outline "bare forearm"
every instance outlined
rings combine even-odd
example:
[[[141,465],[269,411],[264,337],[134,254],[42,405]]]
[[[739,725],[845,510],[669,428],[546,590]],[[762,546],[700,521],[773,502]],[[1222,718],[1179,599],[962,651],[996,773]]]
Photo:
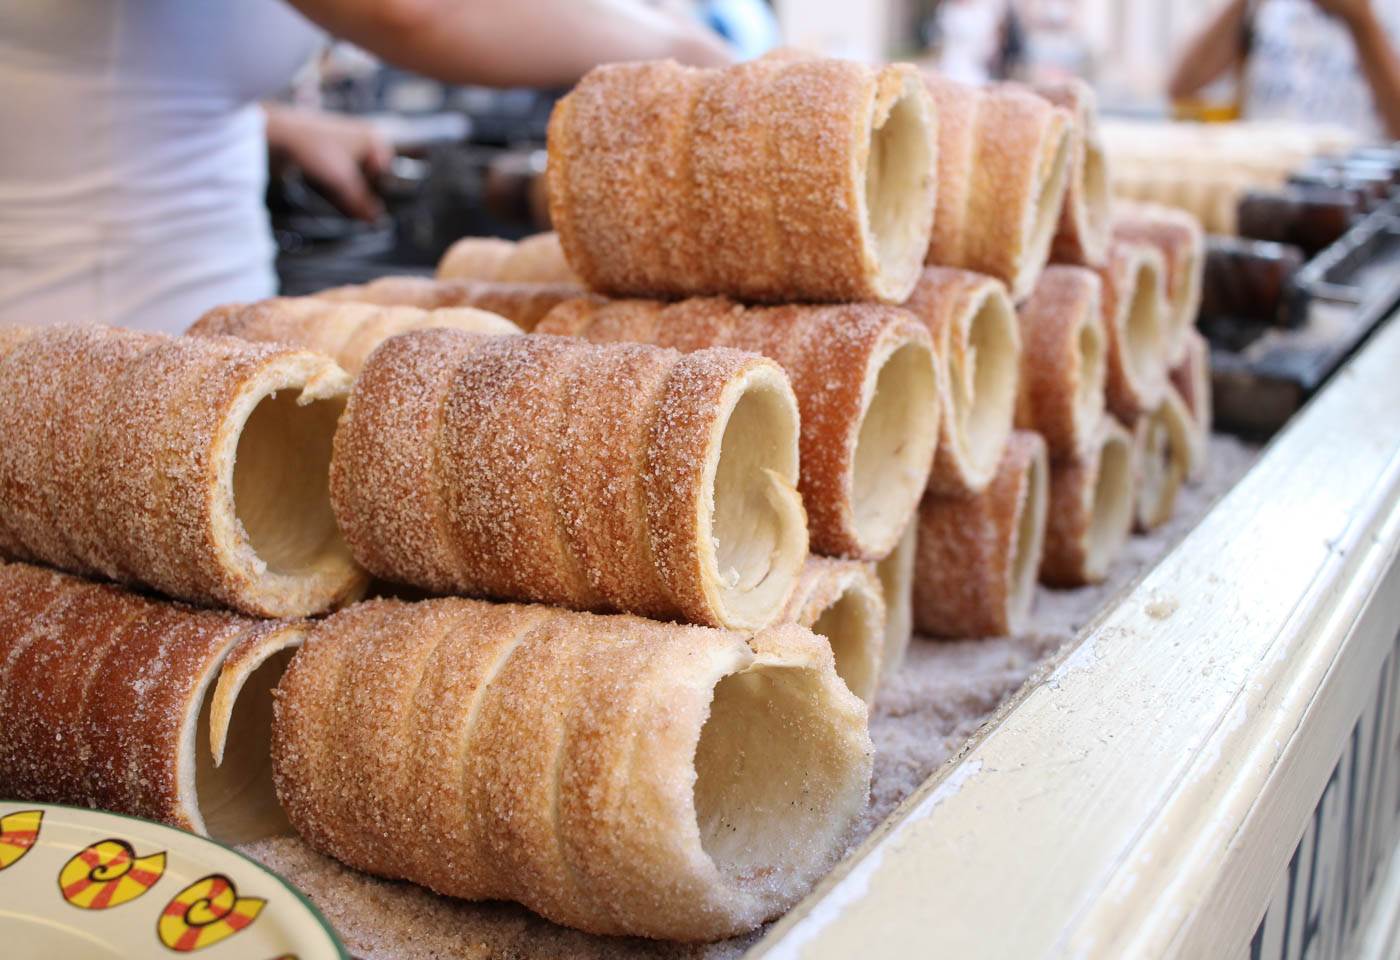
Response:
[[[698,23],[664,10],[624,0],[290,0],[302,13],[337,36],[352,41],[394,64],[450,82],[505,86],[568,86],[597,64],[610,61],[671,58],[698,66],[726,63],[732,56],[721,40]]]
[[[1187,99],[1242,60],[1242,46],[1248,0],[1230,0],[1190,41],[1180,55],[1169,79],[1168,92],[1173,99]]]
[[[1383,27],[1369,7],[1364,7],[1346,20],[1356,45],[1359,60],[1372,92],[1376,108],[1392,138],[1400,139],[1400,58],[1390,43]]]

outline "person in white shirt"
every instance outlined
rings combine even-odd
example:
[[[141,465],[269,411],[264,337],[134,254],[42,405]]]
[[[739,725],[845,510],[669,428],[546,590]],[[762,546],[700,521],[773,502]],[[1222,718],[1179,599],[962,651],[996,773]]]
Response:
[[[566,86],[601,61],[668,57],[699,65],[725,64],[733,55],[720,40],[695,21],[630,0],[45,0],[0,0],[0,207],[0,322],[38,324],[88,320],[177,333],[218,303],[258,299],[275,294],[274,249],[264,203],[269,145],[299,164],[349,213],[372,218],[378,207],[365,179],[389,161],[384,142],[349,119],[277,107],[265,111],[259,102],[284,87],[320,46],[326,32],[357,44],[392,63],[451,82],[494,85]]]
[[[1400,36],[1400,3],[1390,2],[1377,7],[1369,0],[1229,0],[1183,49],[1169,82],[1169,94],[1175,99],[1187,99],[1229,70],[1242,68],[1242,116],[1246,119],[1273,120],[1343,125],[1371,139],[1400,139],[1400,60],[1396,51]]]

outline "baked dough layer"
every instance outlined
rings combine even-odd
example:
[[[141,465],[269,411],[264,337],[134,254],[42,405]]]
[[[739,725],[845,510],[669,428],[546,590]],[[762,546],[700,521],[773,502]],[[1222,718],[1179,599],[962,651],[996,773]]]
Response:
[[[782,55],[717,69],[687,68],[670,61],[605,65],[590,72],[555,107],[548,130],[550,215],[570,265],[590,289],[613,296],[676,297],[719,294],[767,302],[803,300],[900,302],[912,287],[925,252],[933,215],[937,147],[933,106],[914,69],[907,65],[877,67],[813,57]]]
[[[338,533],[326,489],[332,437],[351,379],[328,358],[305,351],[226,338],[169,338],[95,325],[57,326],[38,331],[8,351],[0,362],[0,482],[9,493],[0,507],[4,526],[15,538],[10,556],[131,584],[142,583],[171,596],[200,603],[225,605],[256,616],[299,616],[323,611],[357,596],[367,582]]]
[[[1194,329],[1200,309],[1205,258],[1205,238],[1201,222],[1192,214],[1182,209],[1156,204],[1120,204],[1114,209],[1113,236],[1129,242],[1146,243],[1156,247],[1164,259],[1167,305],[1164,338],[1164,348],[1167,362],[1174,367],[1184,359],[1188,331]]]
[[[1112,200],[1107,155],[1098,127],[1097,99],[1092,87],[1081,79],[1071,78],[1063,81],[1037,84],[1034,89],[1036,93],[1069,112],[1072,118],[1071,129],[1070,165],[1063,208],[1051,248],[1051,261],[1086,266],[1102,266],[1106,260],[1112,223]]]
[[[446,307],[427,310],[409,306],[381,306],[304,297],[279,297],[250,304],[232,304],[208,310],[186,333],[193,336],[231,336],[250,341],[282,343],[303,348],[332,357],[346,372],[357,375],[372,351],[390,337],[412,330],[442,327],[486,334],[501,335],[523,332],[516,325],[500,315],[470,307]]]
[[[964,496],[982,492],[994,474],[1012,430],[1023,346],[1016,313],[1003,285],[995,279],[965,270],[934,267],[925,269],[904,308],[915,315],[929,330],[943,375],[940,432],[935,460],[926,489],[933,494]]]
[[[146,599],[115,586],[95,584],[35,566],[13,563],[0,566],[0,728],[0,793],[10,798],[96,807],[158,820],[228,843],[241,843],[286,831],[288,824],[275,799],[270,768],[271,690],[290,649],[301,643],[305,628],[297,622],[248,620],[231,614]]]
[[[1156,408],[1167,385],[1167,330],[1168,318],[1164,279],[1164,260],[1159,250],[1151,244],[1134,242],[1115,236],[1111,243],[1108,265],[1099,270],[1102,286],[1108,362],[1106,398],[1108,411],[1129,426],[1140,416]]]
[[[922,633],[939,637],[1011,636],[1025,627],[1032,604],[1043,551],[1050,468],[1044,441],[1034,432],[1016,431],[1008,444],[995,477],[983,493],[967,498],[927,496],[919,510],[913,593],[914,622]]]
[[[356,384],[335,439],[330,489],[337,518],[357,559],[379,577],[446,593],[557,603],[578,609],[615,610],[739,629],[756,629],[773,622],[788,601],[808,551],[805,517],[797,489],[799,427],[797,401],[780,366],[756,355],[717,347],[688,354],[637,344],[596,345],[556,336],[490,337],[440,329],[408,333],[388,341],[371,357]]]
[[[926,263],[989,274],[1005,283],[1015,303],[1028,296],[1049,256],[1060,219],[1071,163],[1070,114],[1017,84],[995,84],[980,88],[965,85],[931,71],[922,74],[936,105],[938,117],[938,185],[934,223]]]
[[[1207,469],[1212,423],[1212,389],[1210,343],[1193,327],[1187,334],[1185,357],[1170,371],[1170,383],[1190,413],[1190,459],[1187,480],[1194,483],[1203,478]]]
[[[913,513],[931,467],[938,434],[940,380],[930,338],[914,317],[894,308],[864,304],[824,306],[745,307],[724,298],[697,298],[674,304],[629,300],[601,304],[588,300],[570,301],[553,310],[537,327],[538,331],[583,338],[598,343],[641,342],[688,351],[721,345],[760,353],[781,364],[791,381],[801,412],[801,471],[798,483],[807,512],[814,553],[873,560],[889,554]]]
[[[1156,410],[1138,420],[1134,433],[1137,460],[1139,467],[1135,515],[1135,528],[1140,531],[1150,531],[1168,522],[1172,516],[1178,491],[1187,479],[1193,456],[1191,415],[1175,389],[1168,388]]]
[[[1022,345],[1016,427],[1041,433],[1052,457],[1072,456],[1083,449],[1104,413],[1107,365],[1101,278],[1090,269],[1053,264],[1044,271],[1029,299],[1018,308]]]
[[[707,941],[744,932],[788,909],[835,863],[866,804],[873,749],[866,731],[866,708],[836,676],[829,646],[795,624],[773,627],[747,641],[737,634],[620,616],[602,617],[553,609],[446,599],[413,604],[373,600],[320,621],[279,684],[273,751],[278,793],[294,826],[316,849],[376,875],[407,878],[454,897],[516,900],[550,919],[596,933]]]
[[[903,660],[913,633],[912,588],[917,537],[917,514],[910,522],[894,550],[885,558],[876,562],[875,571],[881,585],[886,614],[885,639],[881,660],[882,675],[888,675],[898,670]]]

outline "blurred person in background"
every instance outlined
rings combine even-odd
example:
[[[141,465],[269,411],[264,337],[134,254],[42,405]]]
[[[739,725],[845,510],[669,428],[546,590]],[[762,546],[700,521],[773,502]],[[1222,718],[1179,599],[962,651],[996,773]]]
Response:
[[[1239,114],[1245,119],[1342,125],[1371,139],[1400,139],[1400,1],[1376,5],[1369,0],[1230,0],[1202,27],[1180,55],[1169,82],[1169,94],[1176,101],[1188,100],[1229,71],[1239,71]]]
[[[381,211],[369,180],[392,160],[388,144],[363,120],[260,102],[285,87],[331,35],[354,43],[390,62],[449,83],[547,87],[567,87],[599,62],[669,58],[696,65],[720,65],[733,59],[729,46],[690,15],[632,0],[63,0],[0,0],[0,131],[0,322],[35,324],[92,320],[178,334],[214,304],[260,299],[275,294],[274,246],[264,201],[269,159],[294,163],[348,213],[370,219]]]

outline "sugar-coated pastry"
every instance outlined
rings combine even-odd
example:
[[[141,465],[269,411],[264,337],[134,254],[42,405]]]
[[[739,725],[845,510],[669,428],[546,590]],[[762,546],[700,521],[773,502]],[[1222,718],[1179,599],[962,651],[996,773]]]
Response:
[[[251,620],[226,613],[148,599],[113,585],[98,584],[23,563],[0,566],[0,742],[0,794],[12,799],[91,806],[154,819],[229,843],[241,843],[286,831],[288,824],[275,799],[270,768],[271,692],[290,653],[305,635],[300,622]],[[217,679],[222,696],[210,694]]]
[[[927,490],[932,493],[963,496],[980,492],[991,481],[1013,428],[1022,348],[1018,318],[1004,287],[998,280],[969,271],[935,267],[926,268],[905,307],[926,325],[933,339],[935,353],[942,360],[944,398],[938,447]]]
[[[1164,278],[1167,301],[1167,316],[1164,335],[1164,346],[1168,364],[1176,366],[1184,356],[1188,331],[1194,328],[1200,311],[1206,257],[1204,231],[1200,221],[1188,211],[1161,205],[1120,204],[1114,210],[1113,235],[1126,241],[1151,244],[1160,251],[1164,259]]]
[[[882,675],[887,675],[898,670],[903,661],[913,630],[912,585],[917,535],[916,515],[911,521],[894,550],[875,565],[876,574],[881,584],[886,613],[885,642],[881,660]]]
[[[627,612],[739,629],[756,629],[773,622],[786,605],[808,551],[805,517],[797,489],[799,427],[797,401],[780,366],[758,355],[718,347],[688,354],[637,344],[598,345],[556,336],[491,337],[441,329],[405,333],[374,352],[357,381],[335,439],[330,491],[337,518],[358,561],[379,577],[446,593],[555,603],[580,609]]]
[[[227,338],[165,337],[97,325],[58,325],[37,331],[0,357],[0,523],[13,539],[6,546],[10,558],[45,563],[77,573],[148,586],[171,596],[199,603],[224,605],[255,616],[299,616],[319,612],[356,597],[368,581],[338,533],[326,488],[332,440],[351,380],[332,360],[312,352]]]
[[[1138,483],[1135,513],[1135,529],[1149,532],[1171,520],[1178,491],[1187,479],[1193,458],[1192,435],[1194,427],[1189,410],[1175,389],[1168,389],[1156,409],[1138,420],[1134,432],[1138,470]]]
[[[1167,329],[1169,320],[1164,285],[1164,261],[1158,248],[1150,244],[1134,242],[1115,236],[1111,243],[1108,265],[1098,271],[1102,282],[1103,306],[1107,348],[1106,402],[1110,412],[1126,424],[1132,425],[1138,417],[1156,408],[1167,384]]]
[[[557,234],[548,231],[514,242],[494,237],[466,237],[457,241],[445,252],[438,265],[436,275],[438,280],[475,280],[517,283],[576,284],[580,281],[567,264]]]
[[[591,290],[613,296],[676,297],[718,295],[765,302],[874,300],[894,304],[907,297],[923,259],[933,216],[937,144],[933,106],[913,66],[897,65],[874,68],[852,62],[798,56],[765,58],[718,69],[688,68],[671,61],[609,64],[592,70],[555,108],[548,129],[550,214],[569,264]]]
[[[551,284],[464,280],[437,280],[416,276],[386,276],[362,285],[352,285],[326,289],[315,293],[315,299],[377,304],[383,306],[409,306],[430,310],[452,307],[470,307],[501,315],[527,332],[532,330],[542,317],[561,302],[585,296],[583,289],[575,284]]]
[[[1051,468],[1049,505],[1040,581],[1055,587],[1070,587],[1103,581],[1110,564],[1125,543],[1134,522],[1137,485],[1137,468],[1133,438],[1113,417],[1104,417],[1090,445],[1077,457],[1053,461]]]
[[[829,641],[834,656],[836,672],[854,694],[867,703],[872,702],[881,673],[885,640],[886,612],[880,583],[871,563],[812,556],[804,567],[797,588],[783,618],[807,628]]]
[[[1044,544],[1050,468],[1045,443],[1035,432],[1016,431],[1009,442],[994,479],[981,494],[963,498],[928,495],[922,502],[918,518],[913,585],[913,614],[919,632],[936,637],[1010,636],[1024,629],[1032,604]]]
[[[1191,457],[1187,478],[1189,482],[1196,482],[1203,478],[1208,464],[1212,418],[1212,386],[1210,344],[1197,330],[1191,329],[1186,336],[1186,353],[1181,363],[1170,371],[1171,386],[1178,394],[1190,413],[1191,439]]]
[[[784,366],[798,400],[802,423],[800,489],[808,517],[813,553],[874,560],[889,554],[912,515],[929,473],[938,439],[940,380],[929,334],[913,317],[896,308],[867,304],[745,307],[723,298],[696,298],[671,305],[659,301],[567,302],[548,314],[536,330],[606,343],[627,341],[648,343],[688,351],[721,345],[760,353]]]
[[[279,796],[295,829],[317,849],[367,873],[415,881],[451,897],[516,900],[549,919],[591,932],[708,941],[745,932],[791,907],[835,863],[867,803],[873,749],[866,728],[866,708],[836,676],[829,645],[793,623],[770,628],[749,640],[726,631],[538,607],[445,598],[413,604],[377,599],[319,621],[279,685],[272,756]]]
[[[1101,278],[1092,270],[1074,266],[1050,265],[1041,276],[1030,298],[1018,307],[1022,345],[1016,427],[1041,433],[1052,457],[1072,456],[1083,448],[1104,413],[1107,364]]]
[[[1051,261],[1086,266],[1101,266],[1106,260],[1111,226],[1112,198],[1106,153],[1098,128],[1097,99],[1091,86],[1077,77],[1062,81],[1036,84],[1034,92],[1071,113],[1071,156],[1064,205],[1051,250]]]
[[[1016,303],[1028,296],[1049,256],[1051,243],[1059,224],[1071,163],[1071,115],[1024,87],[1012,83],[973,88],[928,70],[923,75],[938,112],[938,183],[936,211],[926,263],[969,270],[990,275],[1004,282]]]
[[[187,332],[194,336],[232,336],[251,341],[286,343],[330,356],[347,372],[357,375],[370,353],[389,337],[412,330],[442,327],[487,334],[521,333],[521,329],[500,315],[471,307],[447,307],[428,310],[407,306],[385,306],[302,297],[294,298],[279,297],[251,304],[235,304],[214,308],[202,316]]]

